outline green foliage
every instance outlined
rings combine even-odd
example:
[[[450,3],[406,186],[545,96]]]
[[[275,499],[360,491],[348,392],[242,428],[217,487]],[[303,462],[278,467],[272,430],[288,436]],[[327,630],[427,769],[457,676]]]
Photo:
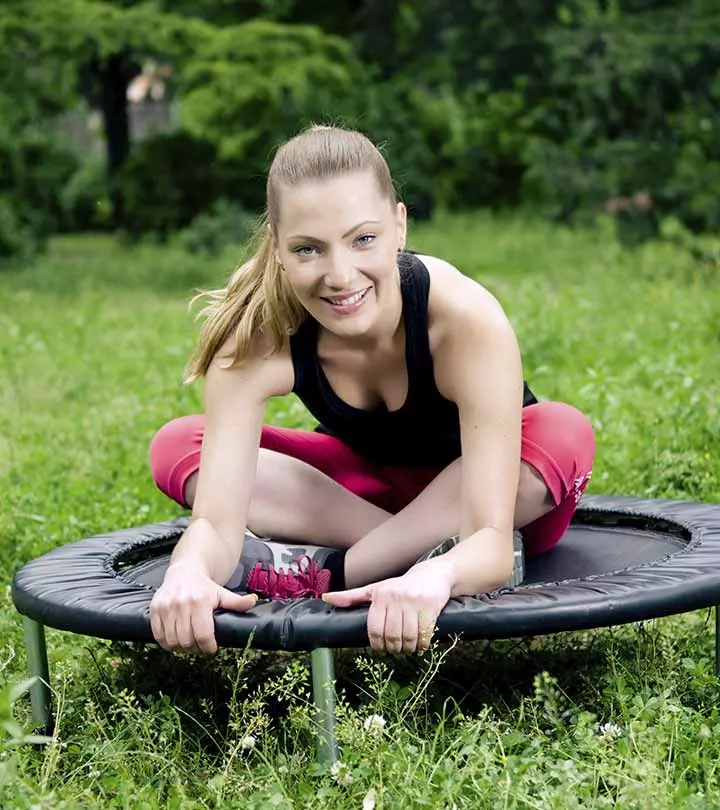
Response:
[[[624,12],[620,3],[606,5],[589,1],[563,5],[559,23],[544,33],[551,57],[549,90],[553,93],[552,102],[546,102],[528,151],[527,189],[534,200],[547,204],[555,215],[568,220],[578,212],[597,212],[607,201],[618,215],[620,232],[628,237],[656,234],[659,220],[672,213],[694,230],[711,230],[718,226],[718,140],[714,133],[720,102],[720,83],[714,78],[720,65],[720,13],[700,1],[664,9],[643,7]],[[639,192],[649,195],[650,209],[633,211],[632,200]]]
[[[22,133],[11,132],[0,126],[0,259],[6,259],[14,256],[26,258],[42,247],[47,237],[59,228],[63,218],[61,198],[63,188],[77,166],[77,158],[67,150],[60,148],[43,134],[26,130]]]
[[[178,132],[153,136],[138,144],[117,176],[116,182],[125,200],[126,220],[130,233],[136,235],[151,232],[165,238],[173,231],[186,226],[202,211],[212,204],[221,193],[223,180],[214,146],[209,142],[198,139],[186,132]]]
[[[188,252],[216,255],[229,246],[237,248],[247,243],[256,230],[259,220],[257,215],[250,214],[239,205],[225,198],[219,198],[209,208],[196,216],[187,228],[178,233],[178,243]]]
[[[90,159],[81,164],[68,180],[60,195],[64,218],[64,229],[75,231],[88,231],[108,228],[110,223],[110,186],[107,175],[107,169],[102,161]]]
[[[263,177],[276,146],[311,121],[338,122],[361,129],[383,145],[403,196],[418,219],[440,208],[529,204],[560,221],[584,224],[604,213],[612,215],[620,241],[634,245],[663,233],[663,222],[671,216],[692,232],[711,231],[720,226],[720,139],[717,134],[720,105],[720,10],[703,0],[650,2],[643,0],[496,0],[451,4],[436,0],[372,0],[309,5],[293,0],[203,0],[197,3],[73,0],[58,5],[38,0],[7,0],[0,15],[0,74],[7,78],[0,90],[0,118],[15,136],[68,106],[77,96],[79,74],[84,93],[98,102],[102,95],[87,77],[124,80],[148,56],[172,64],[169,93],[180,97],[184,130],[215,148],[218,160],[196,197],[206,205],[223,196],[254,212],[264,205]],[[159,209],[174,210],[188,191],[183,177],[175,190],[167,173],[149,184],[162,199],[129,223],[136,233],[156,226],[160,235],[188,223],[200,209],[160,216]],[[73,227],[101,225],[106,209],[90,201],[105,196],[89,170],[76,176],[66,194]],[[115,144],[111,169],[125,159],[126,142],[109,126],[107,144]],[[140,211],[140,179],[128,180],[132,207]],[[11,202],[21,233],[29,219]],[[9,221],[9,200],[5,196],[3,221]],[[215,187],[220,166],[227,181]]]
[[[264,178],[274,147],[296,132],[301,122],[323,117],[334,101],[351,91],[355,65],[349,48],[345,42],[309,26],[286,26],[257,19],[244,25],[220,30],[197,51],[192,61],[187,64],[184,76],[185,93],[182,102],[182,119],[189,132],[216,145],[220,158],[238,166],[238,196],[247,208],[260,208],[264,203]]]

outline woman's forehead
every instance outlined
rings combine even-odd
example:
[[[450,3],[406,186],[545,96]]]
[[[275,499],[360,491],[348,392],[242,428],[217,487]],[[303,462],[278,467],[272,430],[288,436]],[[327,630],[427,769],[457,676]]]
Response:
[[[302,233],[308,234],[309,230],[331,232],[337,231],[344,232],[354,225],[367,220],[378,220],[389,215],[390,203],[381,192],[372,173],[343,175],[343,176],[321,180],[306,181],[292,187],[284,186],[279,196],[279,227],[286,234]]]

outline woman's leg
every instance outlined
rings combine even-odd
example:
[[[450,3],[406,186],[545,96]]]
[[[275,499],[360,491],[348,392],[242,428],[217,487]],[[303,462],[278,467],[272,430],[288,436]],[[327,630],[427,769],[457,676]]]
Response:
[[[588,418],[578,410],[569,405],[558,402],[542,402],[524,409],[523,422],[523,459],[533,466],[547,483],[554,505],[551,510],[522,526],[522,531],[527,555],[531,557],[547,552],[559,542],[569,525],[578,503],[591,478],[595,451],[595,439],[592,426]]]
[[[531,556],[547,551],[556,544],[568,526],[576,505],[589,479],[594,455],[594,436],[589,420],[580,411],[564,403],[544,402],[523,409],[521,468],[515,514],[515,528],[522,528],[527,554]],[[346,553],[346,586],[353,587],[401,573],[412,565],[414,561],[444,537],[457,534],[460,524],[460,486],[461,462],[459,458],[428,483],[416,479],[417,489],[407,495],[407,506],[368,534]]]
[[[265,426],[261,438],[261,446],[248,519],[248,527],[258,535],[286,538],[339,548],[347,548],[391,516],[384,507],[391,497],[391,485],[380,477],[377,470],[336,438],[319,433]],[[153,476],[159,488],[182,506],[191,507],[194,500],[203,434],[204,418],[199,414],[176,419],[165,425],[155,436],[150,447],[150,463]]]
[[[458,533],[460,520],[460,459],[439,473],[435,470],[385,470],[386,476],[336,439],[322,434],[265,426],[255,485],[250,506],[249,527],[258,534],[288,538],[340,548],[348,548],[345,567],[348,588],[407,571],[417,558],[446,537]],[[543,553],[555,544],[565,530],[589,478],[594,452],[594,439],[589,420],[578,410],[562,403],[540,403],[523,410],[522,462],[516,503],[515,526],[522,527],[529,555]],[[203,416],[178,418],[159,430],[150,448],[152,473],[159,488],[183,506],[191,506],[202,444]]]

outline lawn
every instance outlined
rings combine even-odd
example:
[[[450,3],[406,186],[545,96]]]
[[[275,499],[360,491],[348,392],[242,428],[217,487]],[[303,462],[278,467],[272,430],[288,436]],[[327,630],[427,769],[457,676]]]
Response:
[[[147,446],[155,430],[174,416],[201,410],[201,385],[182,386],[182,372],[197,330],[186,304],[196,287],[221,286],[237,258],[232,253],[202,259],[170,246],[125,247],[111,237],[75,236],[56,239],[47,254],[25,268],[0,271],[0,560],[5,582],[0,609],[0,802],[2,808],[364,808],[704,808],[720,805],[718,683],[713,674],[712,620],[708,610],[623,628],[509,642],[441,644],[423,659],[376,658],[361,650],[338,654],[342,766],[327,774],[315,766],[306,656],[226,650],[210,661],[49,631],[48,640],[58,725],[48,747],[31,746],[27,702],[19,693],[25,673],[21,626],[10,599],[11,572],[35,555],[90,534],[167,518],[181,511],[155,490],[148,473]],[[597,462],[589,491],[720,502],[720,296],[717,291],[720,269],[662,244],[626,252],[604,231],[567,231],[533,219],[478,214],[440,218],[413,231],[410,246],[445,257],[487,286],[500,299],[519,333],[527,379],[540,397],[570,401],[590,415],[597,433]],[[309,424],[303,408],[290,398],[271,403],[267,420],[289,425]]]

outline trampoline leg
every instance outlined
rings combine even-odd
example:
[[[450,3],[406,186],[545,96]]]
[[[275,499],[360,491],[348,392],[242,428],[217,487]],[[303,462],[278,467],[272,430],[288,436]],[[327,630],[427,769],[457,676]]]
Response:
[[[330,648],[318,648],[311,651],[311,662],[313,686],[313,700],[316,713],[317,735],[317,761],[322,764],[331,764],[339,759],[337,743],[335,737],[335,680],[333,653]]]
[[[715,672],[717,676],[720,676],[720,605],[716,605],[715,608]]]
[[[37,622],[27,617],[23,617],[24,633],[26,653],[30,673],[36,679],[30,688],[30,693],[33,721],[45,731],[49,729],[51,720],[50,705],[49,670],[44,625]]]

